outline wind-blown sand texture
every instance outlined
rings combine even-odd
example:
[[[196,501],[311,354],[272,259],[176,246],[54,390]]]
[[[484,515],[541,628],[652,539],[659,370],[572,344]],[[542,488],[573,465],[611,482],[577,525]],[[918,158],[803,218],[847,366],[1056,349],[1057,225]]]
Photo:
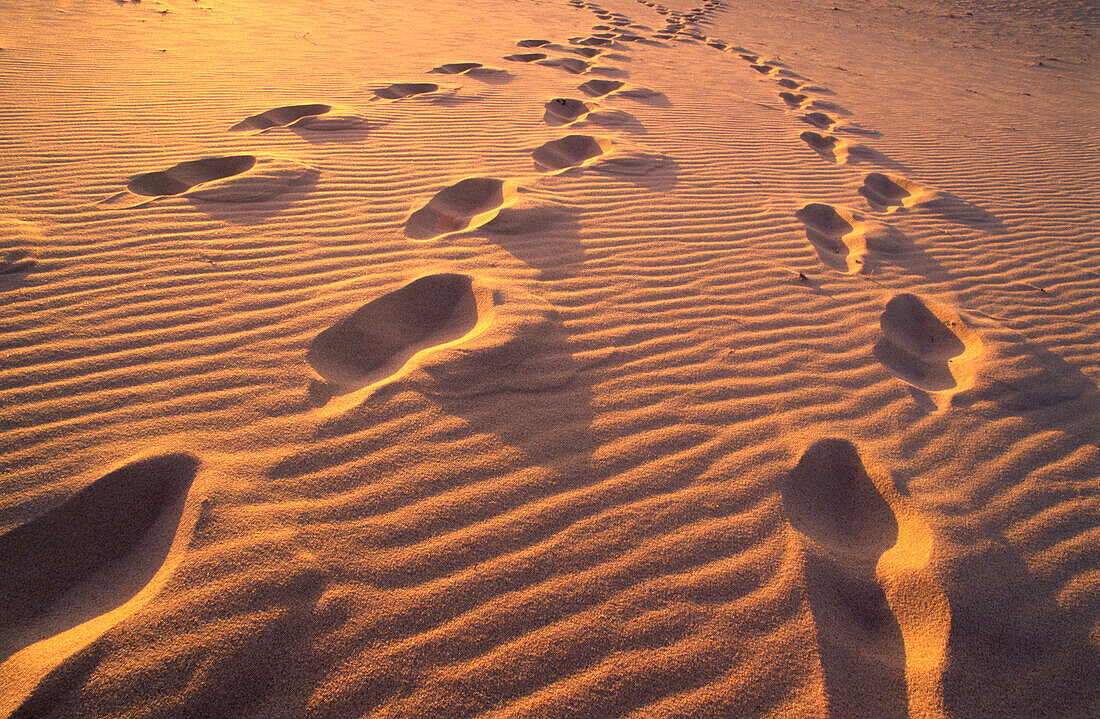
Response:
[[[1073,718],[1100,715],[1100,161],[1097,5],[1089,0],[704,1],[674,5],[632,0],[288,2],[284,0],[65,0],[0,3],[0,716],[31,718],[130,717],[595,719],[612,717]]]

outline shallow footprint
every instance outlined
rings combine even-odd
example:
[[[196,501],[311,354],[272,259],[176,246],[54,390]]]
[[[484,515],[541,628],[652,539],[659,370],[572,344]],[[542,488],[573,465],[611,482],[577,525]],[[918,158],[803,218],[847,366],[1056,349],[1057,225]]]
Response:
[[[440,191],[424,206],[412,213],[405,224],[404,231],[407,237],[416,240],[429,240],[476,227],[493,219],[499,210],[515,200],[516,190],[514,183],[492,178],[468,178]]]
[[[610,140],[593,137],[588,135],[574,134],[546,143],[535,150],[532,155],[536,168],[542,172],[559,171],[591,164],[611,152],[612,144]]]
[[[439,85],[431,83],[396,83],[385,87],[373,90],[373,94],[378,98],[396,100],[439,91]]]
[[[793,528],[803,535],[807,592],[820,646],[828,702],[833,716],[918,717],[943,717],[941,679],[952,619],[947,597],[930,569],[935,537],[925,519],[886,476],[874,481],[855,445],[845,439],[829,438],[812,444],[786,478],[782,488],[784,511]]]
[[[553,67],[561,69],[572,74],[582,74],[590,68],[592,64],[576,58],[554,58],[550,59],[536,61],[536,64],[549,67]]]
[[[982,344],[976,334],[949,308],[927,302],[914,294],[904,293],[895,296],[888,302],[880,318],[883,337],[874,348],[874,355],[890,372],[917,388],[929,392],[962,391],[973,385],[976,360]]]
[[[899,525],[893,511],[870,478],[854,445],[843,439],[822,439],[808,448],[786,478],[782,488],[783,509],[792,527],[809,540],[804,546],[805,582],[820,651],[828,703],[835,716],[870,716],[901,719],[908,716],[904,642],[901,629],[874,571],[880,557],[898,541]]]
[[[533,39],[527,39],[521,40],[515,44],[519,47],[531,48],[534,47],[541,47],[551,43],[549,40]]]
[[[809,203],[794,214],[804,224],[808,239],[818,253],[823,263],[832,268],[841,272],[850,273],[858,272],[862,266],[862,259],[867,250],[866,240],[860,223],[850,210],[822,203]]]
[[[839,123],[836,119],[823,112],[810,112],[799,117],[802,121],[824,130],[829,130],[835,127]]]

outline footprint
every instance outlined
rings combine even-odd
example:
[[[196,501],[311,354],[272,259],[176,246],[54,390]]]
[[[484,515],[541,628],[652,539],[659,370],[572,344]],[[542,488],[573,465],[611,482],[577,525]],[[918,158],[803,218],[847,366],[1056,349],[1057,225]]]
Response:
[[[535,64],[562,69],[573,74],[579,74],[583,73],[590,68],[593,64],[574,58],[556,58],[537,61]]]
[[[981,350],[981,340],[955,313],[945,306],[929,303],[913,294],[903,293],[894,296],[887,304],[880,318],[883,337],[874,348],[875,357],[892,373],[911,385],[927,392],[963,391],[974,384],[976,360]]]
[[[532,39],[525,39],[517,42],[515,46],[527,48],[541,47],[550,43],[550,40]]]
[[[927,199],[931,194],[919,185],[899,176],[874,172],[867,175],[864,179],[863,185],[858,192],[865,197],[873,209],[889,211],[911,207]]]
[[[43,613],[70,589],[138,549],[146,535],[170,507],[185,495],[198,471],[199,461],[190,454],[176,453],[156,456],[132,462],[99,478],[47,512],[0,535],[0,626],[10,629]]]
[[[9,250],[0,255],[0,275],[15,275],[31,271],[37,265],[37,261],[33,256],[29,250],[20,248]]]
[[[528,63],[544,59],[548,56],[544,53],[525,53],[523,54],[515,54],[503,57],[503,59],[508,61]]]
[[[806,587],[820,651],[830,716],[869,716],[900,719],[908,716],[908,695],[905,678],[905,646],[900,627],[874,571],[880,557],[898,541],[899,526],[893,511],[871,480],[854,445],[843,439],[824,439],[810,446],[787,476],[782,488],[783,509],[792,527],[806,538],[804,560]]]
[[[596,35],[585,37],[581,37],[569,38],[569,42],[575,45],[582,46],[601,47],[605,47],[613,45],[613,41],[611,37],[600,37]]]
[[[758,63],[756,64],[751,64],[750,68],[764,75],[773,75],[777,70],[775,67],[766,63]]]
[[[332,106],[324,104],[307,104],[279,107],[251,116],[232,126],[228,129],[235,132],[246,131],[261,131],[278,127],[290,127],[318,131],[334,131],[366,127],[366,120],[360,116],[352,114],[332,113]]]
[[[581,120],[598,107],[594,104],[571,98],[554,98],[545,104],[544,121],[552,125],[558,126],[572,123]]]
[[[45,243],[45,239],[38,227],[30,222],[10,219],[0,216],[0,249],[0,275],[9,279],[19,276],[34,269],[38,264],[35,254],[36,249]]]
[[[849,210],[822,203],[809,203],[794,214],[805,226],[808,240],[814,247],[823,263],[839,272],[854,273],[862,269],[863,257],[867,252],[866,239],[862,230],[862,225]]]
[[[214,157],[180,163],[166,170],[140,174],[131,178],[125,191],[109,198],[100,204],[116,207],[131,207],[147,203],[159,197],[182,195],[190,198],[229,203],[255,202],[269,199],[316,180],[319,171],[292,161],[269,158],[260,159],[252,155]]]
[[[448,63],[429,70],[428,73],[433,74],[461,74],[484,67],[481,63],[475,63],[469,62],[467,63]]]
[[[425,276],[369,302],[316,336],[306,353],[307,362],[323,380],[312,380],[311,393],[316,404],[329,404],[326,410],[339,412],[363,400],[355,391],[406,377],[418,382],[420,391],[439,397],[464,397],[503,392],[535,392],[558,388],[572,381],[576,373],[557,311],[543,299],[511,284],[492,283],[464,274],[444,273]],[[348,395],[343,401],[332,401],[340,395]]]
[[[379,98],[386,99],[396,100],[423,94],[436,92],[440,89],[439,85],[431,83],[396,83],[383,88],[373,90],[373,94]]]
[[[799,118],[803,121],[821,129],[829,130],[833,128],[838,124],[836,119],[823,112],[812,112],[804,114]]]
[[[536,167],[540,172],[552,172],[591,164],[611,152],[612,146],[610,140],[593,137],[588,135],[574,134],[544,144],[531,153]]]
[[[471,278],[460,274],[435,274],[420,278],[395,291],[373,300],[316,336],[307,350],[306,360],[318,375],[326,382],[331,394],[344,394],[367,385],[380,378],[380,373],[392,375],[415,354],[424,349],[456,340],[471,332],[478,322],[478,304]]]
[[[793,90],[800,90],[806,87],[806,83],[787,78],[784,78],[777,81],[777,84],[785,88]]]
[[[594,97],[602,97],[623,88],[626,84],[620,81],[593,79],[586,82],[579,86],[579,90],[587,95]]]
[[[801,109],[807,104],[810,98],[806,95],[789,92],[780,92],[779,96],[787,106],[793,109]]]
[[[404,231],[407,237],[416,240],[427,240],[477,227],[493,219],[499,210],[515,201],[516,189],[514,183],[491,178],[477,178],[466,179],[440,191],[424,206],[412,213],[405,224]]]
[[[570,48],[569,51],[581,56],[591,59],[605,52],[603,48],[589,47],[579,47],[575,48]]]
[[[930,569],[934,538],[927,523],[886,477],[874,480],[855,446],[847,440],[829,437],[810,445],[781,487],[785,515],[803,539],[807,594],[818,637],[830,716],[918,717],[943,716],[940,682],[951,622],[950,605]]]
[[[810,131],[805,131],[800,134],[800,138],[812,149],[824,157],[838,164],[845,164],[850,154],[850,144],[846,141],[832,136]]]
[[[332,106],[324,104],[305,104],[279,107],[248,117],[229,128],[230,131],[250,131],[263,130],[275,127],[285,127],[305,118],[321,115],[332,111]]]

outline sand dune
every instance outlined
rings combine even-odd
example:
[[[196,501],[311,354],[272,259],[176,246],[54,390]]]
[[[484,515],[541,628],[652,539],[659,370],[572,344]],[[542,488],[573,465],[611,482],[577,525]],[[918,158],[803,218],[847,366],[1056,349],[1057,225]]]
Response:
[[[84,2],[5,5],[0,35],[0,555],[0,715],[31,719],[95,717],[863,718],[1082,717],[1100,714],[1100,226],[1095,3],[1083,0],[767,3],[555,0],[289,3],[272,0]]]

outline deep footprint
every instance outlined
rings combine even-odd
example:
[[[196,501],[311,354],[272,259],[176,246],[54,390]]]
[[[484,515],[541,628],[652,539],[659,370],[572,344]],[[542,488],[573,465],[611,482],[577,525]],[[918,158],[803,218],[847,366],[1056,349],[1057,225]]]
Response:
[[[580,134],[574,134],[546,143],[538,148],[531,154],[538,170],[544,172],[557,171],[592,163],[610,152],[613,144],[608,140]]]
[[[279,107],[251,116],[230,127],[230,131],[252,131],[289,126],[305,118],[318,116],[330,112],[332,107],[325,104],[305,104]]]
[[[469,63],[448,63],[434,68],[428,72],[432,74],[461,74],[484,67],[481,63],[467,62]]]
[[[593,104],[570,98],[556,98],[546,103],[545,108],[544,120],[550,125],[565,125],[583,119],[597,107]]]
[[[836,270],[847,273],[857,272],[862,267],[862,258],[866,253],[866,242],[858,222],[852,213],[846,209],[822,203],[809,203],[795,213],[797,218],[804,223],[808,239],[815,249],[823,263]]]
[[[804,556],[805,582],[817,635],[831,716],[908,717],[908,693],[906,684],[905,647],[899,624],[874,571],[881,556],[898,542],[899,524],[892,510],[870,478],[855,446],[843,439],[822,439],[807,449],[782,486],[783,509],[792,527],[809,540]]]
[[[252,155],[235,155],[237,156],[214,157],[180,163],[166,170],[140,174],[132,178],[127,185],[127,189],[134,194],[149,197],[179,195],[198,185],[241,174],[256,166],[257,158]]]
[[[848,148],[848,143],[831,135],[827,135],[807,130],[800,134],[800,138],[812,149],[827,159],[842,165],[847,159],[849,153]]]
[[[492,219],[500,209],[515,200],[516,189],[512,183],[492,178],[469,178],[440,191],[424,206],[413,213],[406,222],[404,229],[406,236],[415,240],[428,240],[479,226]]]
[[[157,456],[133,462],[99,478],[44,514],[0,536],[0,626],[12,627],[38,615],[69,590],[104,567],[130,554],[171,504],[186,493],[197,473],[200,461],[190,454],[178,453]]]
[[[469,333],[478,322],[477,303],[470,276],[456,274],[436,274],[420,278],[401,288],[373,300],[316,336],[310,345],[306,355],[307,362],[325,381],[333,394],[342,394],[367,385],[382,371],[392,374],[418,351],[457,339]]]
[[[931,392],[962,389],[972,384],[973,372],[972,360],[981,344],[977,337],[949,308],[936,306],[934,310],[923,300],[915,295],[905,293],[894,296],[888,303],[880,318],[880,325],[884,336],[875,346],[874,353],[878,360],[895,375],[917,388]]]

